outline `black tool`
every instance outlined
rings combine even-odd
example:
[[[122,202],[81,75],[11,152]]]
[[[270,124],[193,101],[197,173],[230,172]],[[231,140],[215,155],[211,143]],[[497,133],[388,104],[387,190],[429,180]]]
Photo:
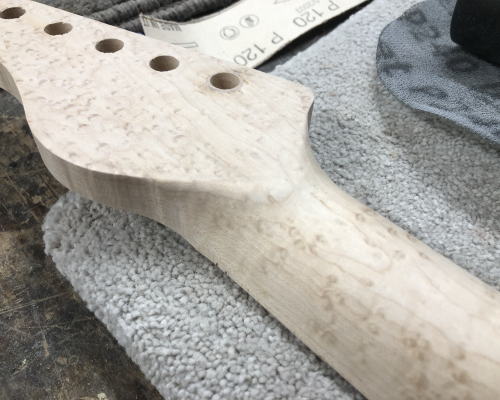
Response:
[[[500,0],[457,0],[451,23],[451,39],[456,43],[460,45],[467,51],[486,60],[496,64],[500,64]]]

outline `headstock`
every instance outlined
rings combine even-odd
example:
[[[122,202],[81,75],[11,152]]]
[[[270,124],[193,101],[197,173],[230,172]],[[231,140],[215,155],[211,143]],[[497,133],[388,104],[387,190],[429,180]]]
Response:
[[[23,103],[28,121],[49,170],[66,186],[93,199],[111,203],[88,184],[89,179],[99,180],[98,174],[156,182],[155,185],[187,185],[201,191],[211,191],[232,197],[249,197],[258,202],[280,201],[290,195],[293,185],[303,178],[303,163],[307,156],[308,115],[313,104],[313,95],[308,88],[269,75],[149,38],[30,1],[4,0],[0,2],[2,40],[0,44],[1,86],[12,93]],[[82,168],[88,176],[85,180],[80,179]],[[119,197],[131,196],[124,192]]]

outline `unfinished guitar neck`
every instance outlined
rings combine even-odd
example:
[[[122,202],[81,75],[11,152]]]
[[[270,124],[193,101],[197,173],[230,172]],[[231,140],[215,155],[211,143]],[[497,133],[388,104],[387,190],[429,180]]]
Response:
[[[319,168],[308,145],[308,126],[313,100],[312,92],[303,86],[26,0],[0,0],[0,85],[24,104],[26,117],[48,170],[64,185],[90,199],[152,218],[174,229],[223,270],[313,350],[371,400],[433,399],[494,400],[500,399],[500,294],[336,187]]]

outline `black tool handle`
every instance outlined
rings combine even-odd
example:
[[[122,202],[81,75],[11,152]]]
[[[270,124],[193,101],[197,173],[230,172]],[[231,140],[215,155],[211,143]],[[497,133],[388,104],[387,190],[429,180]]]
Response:
[[[451,39],[469,52],[496,64],[500,64],[500,0],[457,0],[451,24]]]

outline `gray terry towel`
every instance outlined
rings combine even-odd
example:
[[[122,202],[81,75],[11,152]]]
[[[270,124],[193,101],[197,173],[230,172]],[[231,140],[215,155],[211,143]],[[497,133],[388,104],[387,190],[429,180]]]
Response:
[[[70,192],[61,198],[49,213],[43,228],[47,252],[88,305],[105,324],[166,399],[361,399],[361,395],[318,358],[222,272],[175,233],[151,220],[88,201]],[[414,4],[416,0],[376,0],[331,33],[275,71],[276,75],[304,84],[314,91],[316,100],[310,133],[313,150],[323,169],[343,189],[495,288],[500,283],[500,155],[486,140],[442,118],[408,108],[391,95],[378,78],[375,61],[379,35],[386,26]]]
[[[219,10],[237,1],[238,0],[101,0],[97,1],[81,0],[35,0],[41,3],[58,8],[128,30],[143,33],[143,29],[139,20],[139,14],[141,13],[166,20],[180,22],[205,15]]]

